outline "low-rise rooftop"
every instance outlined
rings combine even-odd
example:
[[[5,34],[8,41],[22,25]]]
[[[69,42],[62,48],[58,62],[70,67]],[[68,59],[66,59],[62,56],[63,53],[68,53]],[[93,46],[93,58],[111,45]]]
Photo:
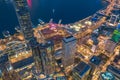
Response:
[[[96,65],[99,65],[101,63],[101,59],[99,57],[95,56],[93,56],[90,60],[90,62]]]
[[[81,62],[72,70],[78,73],[80,78],[82,78],[88,71],[88,70],[92,69],[90,68],[92,67],[84,62]]]

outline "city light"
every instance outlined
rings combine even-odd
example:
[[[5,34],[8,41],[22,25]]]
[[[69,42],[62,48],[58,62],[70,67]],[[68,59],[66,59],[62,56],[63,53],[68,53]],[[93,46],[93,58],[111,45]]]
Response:
[[[91,9],[87,8],[92,2],[84,2],[87,4],[86,8],[91,13],[93,8],[96,9],[98,5],[100,7],[93,13],[89,15],[87,12],[83,12],[83,13],[88,15],[85,17],[81,12],[84,11],[85,7],[82,7],[83,10],[76,8],[73,10],[71,9],[81,4],[75,0],[72,2],[66,2],[62,3],[62,1],[55,1],[59,3],[54,3],[54,1],[30,0],[12,0],[12,6],[14,10],[14,15],[13,17],[11,14],[12,10],[9,6],[8,8],[0,11],[3,15],[0,14],[0,22],[1,20],[0,28],[0,32],[2,29],[3,36],[0,40],[0,80],[120,80],[120,0],[103,0],[96,2],[98,3],[93,4]],[[13,18],[10,18],[14,25],[16,32],[11,33],[12,31],[6,30],[12,27],[9,27],[11,22],[4,17],[11,17],[11,15]],[[5,1],[0,1],[0,9],[7,7],[3,5],[9,5],[7,0]],[[76,10],[83,18],[81,19],[75,13]],[[67,11],[63,11],[70,6],[69,5],[73,6]],[[72,14],[73,20],[68,16]],[[3,11],[7,11],[7,9],[11,11],[7,12],[7,14]],[[4,28],[9,24],[7,29]],[[43,10],[47,8],[47,12]],[[104,7],[100,8],[101,4]],[[62,17],[65,15],[65,19]],[[15,17],[18,20],[14,20]],[[57,16],[59,13],[59,17]],[[41,3],[41,5],[38,4]],[[68,11],[71,10],[71,12]],[[6,15],[9,14],[9,16]],[[5,20],[5,26],[4,22]]]

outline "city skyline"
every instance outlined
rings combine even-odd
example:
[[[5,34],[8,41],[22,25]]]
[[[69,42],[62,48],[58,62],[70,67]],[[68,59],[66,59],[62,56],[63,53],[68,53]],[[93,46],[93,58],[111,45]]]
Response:
[[[79,8],[74,7],[76,9],[68,8],[72,11],[67,14],[72,14],[71,19],[66,17],[67,22],[63,19],[59,19],[58,23],[53,19],[57,20],[58,16],[55,15],[59,9],[56,9],[55,6],[57,4],[51,5],[52,17],[49,21],[45,21],[38,17],[38,24],[36,25],[33,24],[32,11],[31,9],[36,6],[36,11],[38,6],[38,2],[34,4],[33,0],[12,0],[12,1],[7,0],[3,2],[7,5],[12,2],[12,4],[16,14],[13,16],[17,16],[17,20],[19,23],[17,27],[15,27],[16,32],[11,35],[8,31],[3,31],[4,38],[0,40],[0,80],[120,80],[120,24],[120,0],[99,0],[95,1],[95,5],[91,4],[93,5],[90,7],[94,9],[88,9],[89,5],[85,5],[88,7],[83,7],[92,12],[95,12],[86,16],[86,17],[82,14],[88,14],[85,12],[78,15],[84,16],[82,19],[77,15],[77,19],[73,20],[75,16],[74,10]],[[64,5],[77,5],[81,4],[71,0]],[[56,1],[47,1],[51,4]],[[63,10],[68,7],[63,7],[60,8]],[[66,14],[62,10],[60,13]],[[89,4],[89,1],[84,3]],[[101,8],[100,7],[101,5],[105,5]],[[45,1],[44,4],[48,4]],[[98,8],[97,4],[100,4]],[[49,15],[51,12],[47,12]],[[10,23],[7,20],[6,23]],[[45,13],[43,9],[43,13]],[[61,4],[61,2],[58,3]]]
[[[61,0],[63,1],[61,1],[57,0],[59,1],[53,0],[54,1],[42,0],[31,0],[32,4],[32,7],[29,7],[30,12],[31,16],[32,23],[34,26],[32,27],[36,27],[39,23],[38,19],[40,19],[45,22],[49,22],[51,18],[56,23],[58,23],[60,19],[61,21],[62,19],[62,23],[66,24],[71,23],[73,23],[80,20],[93,14],[100,9],[104,8],[105,7],[107,3],[102,3],[102,1],[100,0],[94,0],[89,3],[86,3],[87,0],[85,1],[76,1],[72,0],[68,2],[68,1]],[[6,0],[6,2],[2,2],[1,0],[0,8],[2,11],[0,17],[0,22],[1,20],[0,26],[3,27],[4,27],[4,29],[0,28],[0,32],[1,32],[0,38],[3,38],[4,37],[2,33],[6,31],[9,31],[12,36],[15,32],[16,32],[15,27],[19,27],[19,25],[16,15],[12,0]],[[2,15],[6,14],[6,16],[4,16]],[[66,8],[62,8],[65,6]],[[6,24],[6,20],[7,18],[7,22]],[[78,4],[79,2],[80,4],[80,5]],[[26,0],[29,1],[30,1],[30,0]],[[66,7],[67,5],[68,7]],[[75,7],[72,7],[73,6]],[[72,9],[69,9],[70,8]],[[85,10],[82,10],[83,9]],[[72,15],[73,14],[75,15]],[[80,14],[82,15],[79,15]]]

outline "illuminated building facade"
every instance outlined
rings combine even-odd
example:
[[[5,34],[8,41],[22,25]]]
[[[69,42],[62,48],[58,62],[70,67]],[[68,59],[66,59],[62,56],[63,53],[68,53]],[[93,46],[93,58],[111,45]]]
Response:
[[[72,37],[74,36],[68,36],[70,37],[63,38],[62,43],[63,41],[63,57],[62,62],[65,68],[66,67],[67,67],[73,64],[74,64],[74,56],[76,52],[76,38]]]
[[[14,5],[18,19],[19,23],[22,33],[23,34],[27,44],[27,48],[30,49],[32,49],[32,53],[35,54],[34,52],[35,50],[34,49],[36,48],[33,48],[33,45],[37,45],[35,44],[37,43],[35,38],[34,37],[32,26],[32,24],[29,11],[28,7],[27,0],[13,0],[14,4]],[[23,72],[23,71],[25,72],[21,75],[23,75],[23,78],[25,78],[28,76],[24,76],[25,74],[24,73],[26,73],[24,70],[25,68],[26,71],[29,70],[28,67],[32,67],[34,63],[33,57],[31,57],[31,54],[30,56],[17,62],[13,63],[14,69],[15,69],[19,72]],[[35,57],[34,59],[36,60]],[[22,65],[20,66],[17,65]],[[27,62],[24,62],[25,61]]]
[[[53,56],[54,54],[54,45],[52,41],[47,41],[47,42],[40,44],[40,56],[42,63],[41,67],[42,65],[42,72],[47,75],[48,75],[52,74],[55,70],[55,61]]]
[[[25,50],[26,48],[24,44],[24,43],[19,42],[15,43],[16,42],[10,42],[12,43],[8,43],[7,46],[8,47],[9,47],[8,51],[9,51],[8,55],[9,53],[9,60],[11,64],[12,68],[12,71],[15,71],[17,74],[18,72],[18,75],[22,78],[20,79],[32,78],[32,75],[29,73],[31,73],[31,69],[34,65],[34,60],[32,56],[32,52],[30,50],[28,51]]]
[[[54,73],[55,71],[55,62],[53,54],[54,56],[54,45],[53,41],[45,41],[42,43],[37,43],[36,40],[32,40],[29,42],[32,48],[32,51],[34,58],[36,69],[37,72],[35,73],[38,74],[40,73],[46,75],[50,75]]]
[[[18,53],[20,54],[16,56],[12,55],[10,58],[10,61],[13,68],[13,72],[14,71],[18,73],[19,76],[20,74],[21,79],[28,79],[28,80],[32,78],[32,76],[31,72],[32,68],[34,65],[34,60],[32,56],[32,53],[28,52],[24,52],[22,53]]]
[[[0,58],[0,78],[3,80],[12,80],[16,79],[17,80],[21,80],[19,74],[13,71],[12,70],[12,66],[9,61],[8,56],[7,54],[3,54],[5,55],[1,55]]]
[[[36,68],[38,72],[42,72],[43,68],[42,70],[42,62],[41,58],[42,56],[40,52],[40,45],[38,44],[34,45],[32,45],[32,50],[35,62]]]
[[[33,39],[33,34],[32,25],[31,21],[28,7],[27,2],[27,0],[13,0],[14,2],[14,4],[16,12],[18,18],[19,24],[21,28],[21,30],[23,34],[26,41],[29,41],[32,37]]]

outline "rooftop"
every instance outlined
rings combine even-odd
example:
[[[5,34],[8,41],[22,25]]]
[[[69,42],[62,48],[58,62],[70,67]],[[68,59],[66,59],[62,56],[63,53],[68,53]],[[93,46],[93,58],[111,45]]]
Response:
[[[0,57],[0,64],[3,64],[8,61],[8,55],[6,54],[1,56]]]
[[[107,51],[111,53],[113,52],[117,44],[111,40],[106,40],[108,41],[104,44],[106,44],[105,49]],[[111,47],[111,45],[112,45],[112,46]]]
[[[72,70],[78,73],[81,79],[85,74],[86,74],[89,69],[90,71],[91,66],[85,63],[85,62],[81,62]]]
[[[117,55],[114,60],[114,64],[115,63],[119,65],[120,65],[120,55]]]
[[[52,40],[54,43],[61,42],[63,38],[63,36],[61,35],[56,35],[52,37],[47,40]]]
[[[54,45],[53,41],[49,40],[51,41],[47,41],[46,43],[42,43],[40,44],[40,48],[46,48]]]
[[[107,71],[111,72],[112,74],[120,78],[120,69],[117,68],[111,65],[109,65],[107,69]]]
[[[63,41],[66,43],[71,42],[76,40],[76,38],[72,36],[69,36],[64,38],[63,37]]]
[[[33,57],[28,57],[30,58],[24,59],[22,60],[12,64],[13,68],[16,69],[24,67],[29,65],[34,62],[34,61]]]
[[[103,72],[105,73],[101,73],[101,75],[99,76],[101,76],[103,80],[115,80],[115,78],[113,74],[109,72]]]
[[[90,62],[96,65],[99,65],[101,63],[101,59],[97,56],[93,56],[90,60]]]

